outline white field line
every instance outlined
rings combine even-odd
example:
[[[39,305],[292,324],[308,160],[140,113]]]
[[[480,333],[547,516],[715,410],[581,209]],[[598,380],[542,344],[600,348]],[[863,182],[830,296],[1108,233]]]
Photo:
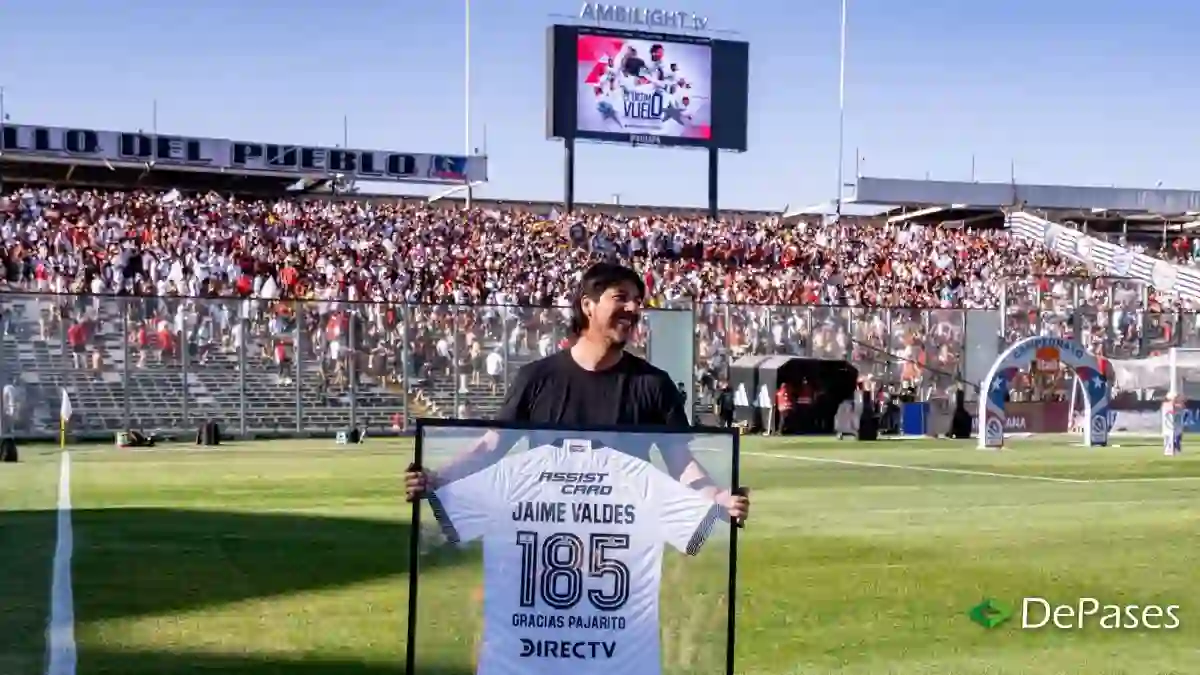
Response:
[[[47,632],[47,644],[46,675],[75,675],[77,662],[77,650],[75,635],[72,570],[73,538],[71,491],[71,465],[69,452],[62,452],[61,460],[57,507],[57,524],[56,547],[54,553],[49,618]]]
[[[1046,476],[936,467],[932,467],[862,461],[798,455],[791,455],[755,452],[743,452],[744,455],[807,462],[832,464],[868,468],[876,468],[981,477],[1069,484],[1149,483],[1175,481],[1200,481],[1200,476],[1123,478],[1105,479],[1076,479]]]
[[[1163,476],[1159,477],[1136,477],[1128,478],[1096,479],[1089,482],[1104,484],[1137,483],[1179,482],[1200,481],[1200,476]]]

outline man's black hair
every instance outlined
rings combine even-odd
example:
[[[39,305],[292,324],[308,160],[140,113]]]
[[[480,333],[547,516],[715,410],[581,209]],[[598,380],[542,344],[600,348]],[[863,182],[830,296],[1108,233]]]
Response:
[[[627,283],[634,284],[640,297],[645,297],[645,283],[633,269],[615,263],[601,262],[593,265],[582,276],[572,301],[572,314],[570,324],[571,335],[578,336],[588,327],[588,319],[583,312],[582,301],[586,297],[596,302],[609,289]]]

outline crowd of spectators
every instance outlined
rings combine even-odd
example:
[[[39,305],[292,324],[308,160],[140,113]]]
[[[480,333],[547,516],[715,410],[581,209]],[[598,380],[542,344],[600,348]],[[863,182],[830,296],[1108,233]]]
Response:
[[[244,311],[271,320],[282,334],[293,327],[267,306],[273,300],[309,299],[321,308],[314,329],[336,352],[343,324],[324,321],[330,309],[358,301],[384,303],[366,312],[364,328],[382,352],[396,328],[395,303],[407,303],[417,333],[409,336],[412,357],[431,368],[456,358],[445,337],[455,333],[503,343],[513,352],[545,352],[560,341],[568,295],[579,274],[593,260],[604,256],[632,264],[645,277],[650,305],[666,307],[686,301],[698,302],[700,358],[715,371],[743,352],[789,351],[839,357],[863,349],[896,355],[900,379],[919,379],[923,369],[958,373],[964,344],[962,310],[998,307],[1003,287],[1016,333],[1056,330],[1078,305],[1099,308],[1087,326],[1112,348],[1127,344],[1144,322],[1131,322],[1140,294],[1105,283],[1053,279],[1057,275],[1087,275],[1074,263],[1010,237],[1005,230],[931,225],[899,225],[876,219],[849,219],[836,224],[787,223],[776,217],[712,221],[678,215],[540,214],[515,208],[462,208],[392,200],[297,198],[266,200],[160,191],[114,191],[23,188],[0,195],[0,230],[8,289],[53,293],[117,294],[171,298],[224,297],[250,299]],[[174,321],[176,336],[188,329],[181,305],[165,302],[140,318],[161,330]],[[463,345],[460,359],[484,362],[484,348]],[[484,306],[468,313],[449,309],[466,305]]]
[[[1008,238],[1004,231],[891,225],[859,220],[828,226],[783,223],[777,218],[712,222],[675,216],[619,218],[607,215],[543,216],[518,210],[443,208],[411,203],[285,199],[273,201],[228,199],[215,194],[186,196],[178,193],[22,189],[0,198],[0,234],[4,239],[7,281],[40,291],[205,296],[261,294],[266,286],[275,297],[439,304],[554,305],[565,300],[575,277],[597,255],[629,260],[645,274],[652,301],[668,303],[682,299],[737,304],[824,304],[856,307],[965,308],[996,307],[999,278],[1069,273],[1071,265]]]

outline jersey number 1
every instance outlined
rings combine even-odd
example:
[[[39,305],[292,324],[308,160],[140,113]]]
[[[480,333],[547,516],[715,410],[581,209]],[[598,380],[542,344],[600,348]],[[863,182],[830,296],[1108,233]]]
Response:
[[[587,589],[587,597],[595,608],[602,611],[615,611],[624,606],[629,599],[630,587],[630,571],[625,563],[607,556],[609,551],[629,549],[630,539],[626,534],[591,534],[586,549],[582,538],[572,533],[555,533],[546,536],[539,547],[539,537],[536,532],[518,531],[517,543],[521,550],[520,606],[534,608],[539,590],[543,603],[559,610],[569,610],[580,602],[584,593],[583,583],[585,574],[592,578],[612,578],[612,590]]]

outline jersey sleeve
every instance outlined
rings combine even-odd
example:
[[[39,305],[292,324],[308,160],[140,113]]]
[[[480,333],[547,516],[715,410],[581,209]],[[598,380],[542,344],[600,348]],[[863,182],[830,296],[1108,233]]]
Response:
[[[445,484],[428,494],[428,502],[442,533],[451,544],[465,543],[482,537],[486,532],[496,509],[492,507],[503,499],[507,485],[503,478],[502,461],[481,470]]]
[[[721,506],[702,494],[679,483],[656,469],[651,471],[652,488],[658,499],[659,525],[663,534],[663,541],[686,555],[696,555],[708,538],[713,528],[721,518],[723,511]]]

